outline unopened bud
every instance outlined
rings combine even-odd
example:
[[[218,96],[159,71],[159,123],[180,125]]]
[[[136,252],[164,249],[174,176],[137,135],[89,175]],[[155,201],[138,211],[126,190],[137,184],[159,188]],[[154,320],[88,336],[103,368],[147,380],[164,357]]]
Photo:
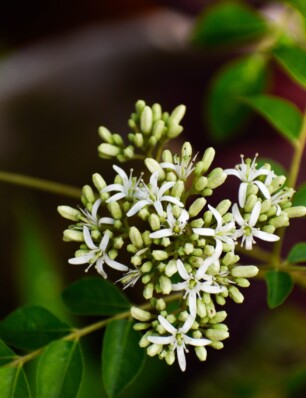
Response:
[[[201,191],[205,189],[208,183],[208,181],[207,177],[202,176],[198,178],[195,183],[195,188],[197,191]]]
[[[173,187],[171,192],[172,196],[176,196],[174,197],[180,198],[183,193],[185,190],[185,186],[183,182],[184,181],[177,181]]]
[[[81,215],[80,211],[69,206],[68,206],[62,205],[64,206],[58,206],[57,210],[61,216],[69,220],[75,221],[79,221],[79,218]]]
[[[84,240],[83,233],[80,231],[68,229],[63,231],[63,240],[66,242],[70,241],[83,242]]]
[[[154,123],[152,133],[154,137],[158,140],[162,137],[165,129],[165,125],[164,121],[160,120],[159,120]]]
[[[286,212],[289,218],[304,217],[306,214],[306,207],[304,206],[295,206],[284,210],[284,212]]]
[[[231,201],[226,199],[227,200],[223,200],[217,205],[216,209],[219,213],[222,216],[226,214],[230,208],[231,206]]]
[[[199,360],[203,362],[204,361],[207,359],[207,351],[205,347],[203,346],[196,346],[195,348],[195,352]]]
[[[94,193],[92,189],[89,185],[85,185],[82,189],[82,194],[86,200],[86,201],[90,203],[94,203],[95,201],[95,197]]]
[[[180,124],[180,123],[184,116],[186,111],[186,106],[184,105],[179,105],[173,110],[169,118],[168,122],[172,124]]]
[[[98,133],[102,140],[106,142],[107,143],[112,144],[113,142],[112,135],[110,131],[105,127],[104,126],[100,126],[98,130]]]
[[[275,228],[279,228],[284,227],[289,225],[289,220],[288,216],[290,217],[289,215],[285,213],[286,212],[290,209],[287,209],[285,212],[279,216],[277,217],[275,217],[269,220],[269,224],[275,227]]]
[[[171,151],[167,150],[164,150],[162,154],[162,160],[165,162],[172,163],[173,161],[173,159]]]
[[[135,247],[139,248],[139,249],[143,247],[143,240],[140,232],[136,227],[132,226],[129,230],[129,236],[132,243]]]
[[[154,259],[158,261],[162,261],[168,258],[168,253],[166,251],[160,250],[153,250],[152,253]]]
[[[207,183],[208,188],[214,189],[218,187],[223,184],[227,177],[227,174],[220,168],[216,168],[209,174],[208,179],[208,185]]]
[[[202,173],[206,173],[210,167],[213,161],[215,156],[215,152],[214,148],[211,147],[207,148],[203,155],[202,160],[203,164],[204,162],[203,169]]]
[[[141,114],[140,121],[140,127],[142,132],[146,134],[148,134],[151,130],[153,122],[153,114],[151,109],[149,106],[145,106]]]
[[[173,274],[174,275],[177,271],[176,261],[174,260],[170,260],[168,264],[166,265],[165,270],[165,275],[170,278]]]
[[[143,136],[141,133],[136,133],[134,137],[134,143],[136,147],[140,148],[142,147],[144,143]]]
[[[238,266],[234,267],[231,271],[231,275],[234,277],[238,277],[247,278],[255,277],[258,274],[259,270],[256,266],[250,265],[248,266]]]
[[[147,300],[151,299],[153,295],[154,286],[153,283],[148,283],[145,287],[143,293],[144,298]]]
[[[256,195],[252,194],[248,196],[244,206],[244,210],[249,213],[252,211],[258,199]]]
[[[96,174],[93,174],[92,179],[93,183],[98,191],[101,192],[103,188],[105,188],[107,184],[106,183],[102,176],[98,173],[94,173]]]
[[[121,219],[122,217],[122,212],[120,207],[118,203],[116,202],[112,202],[107,204],[108,209],[110,212],[112,216],[115,220]]]
[[[164,179],[166,175],[165,176],[165,172],[160,165],[155,159],[151,158],[146,158],[145,160],[145,164],[149,170],[152,174],[156,172],[158,172],[158,175],[159,179]]]
[[[173,350],[169,350],[166,352],[165,359],[165,360],[168,365],[172,365],[175,361],[175,354]]]
[[[162,349],[162,345],[155,344],[151,344],[147,349],[147,354],[152,357],[160,353]],[[148,337],[149,342],[150,341],[150,337]]]
[[[103,143],[98,146],[98,149],[100,156],[108,158],[115,157],[120,154],[121,150],[120,148],[114,145],[106,143]]]
[[[226,339],[230,336],[229,335],[228,331],[224,330],[214,329],[207,329],[205,334],[207,338],[213,341],[221,341]]]
[[[142,309],[135,307],[131,307],[131,314],[133,318],[137,320],[142,322],[146,322],[152,319],[152,315],[150,312],[142,310]]]
[[[172,288],[171,280],[167,277],[162,275],[159,279],[159,280],[161,291],[164,294],[169,294],[171,292]]]
[[[230,297],[234,300],[234,302],[238,303],[242,303],[244,301],[244,297],[240,291],[239,291],[237,287],[233,286],[230,286],[228,289]]]
[[[190,217],[194,217],[198,215],[203,209],[206,203],[206,199],[204,198],[199,198],[195,200],[189,208],[188,212],[190,216]]]

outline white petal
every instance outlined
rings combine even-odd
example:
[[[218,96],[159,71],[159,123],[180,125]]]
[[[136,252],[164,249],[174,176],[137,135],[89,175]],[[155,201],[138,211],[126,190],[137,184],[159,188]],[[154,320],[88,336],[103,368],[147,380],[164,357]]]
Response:
[[[99,225],[102,224],[108,224],[113,225],[115,222],[116,221],[112,218],[108,217],[102,217],[99,221]]]
[[[112,196],[108,199],[107,198],[106,203],[111,203],[117,201],[118,201],[123,198],[127,196],[126,193],[122,192],[120,192]]]
[[[109,258],[107,254],[104,255],[105,261],[105,263],[111,267],[112,268],[121,271],[128,271],[128,267],[116,261]]]
[[[168,168],[174,170],[176,169],[176,166],[174,164],[167,162],[162,162],[164,163],[160,163],[160,166],[163,168]]]
[[[254,230],[253,233],[254,236],[265,241],[272,242],[278,241],[280,238],[280,237],[274,234],[265,232],[263,231],[258,230]]]
[[[162,205],[160,201],[155,201],[153,204],[159,216],[162,216],[163,214],[163,209]]]
[[[186,290],[188,287],[188,282],[179,282],[181,283],[172,284],[172,290],[175,291],[179,291]]]
[[[256,184],[266,199],[270,199],[271,196],[269,191],[266,185],[260,181],[254,181],[254,184]]]
[[[164,193],[175,185],[175,182],[167,182],[165,183],[160,187],[159,192],[158,194],[159,198],[163,196]]]
[[[102,189],[101,193],[103,193],[113,191],[118,191],[122,192],[123,188],[124,187],[120,184],[111,184]]]
[[[108,231],[105,231],[105,232],[101,241],[99,247],[103,252],[105,251],[110,239],[110,235],[109,235]]]
[[[149,235],[151,239],[157,239],[171,236],[173,235],[173,231],[170,229],[161,229],[163,230],[156,231],[152,233]]]
[[[168,204],[167,209],[167,221],[170,227],[173,228],[175,224],[176,220],[173,214],[172,207],[170,204]]]
[[[177,269],[180,276],[185,280],[189,280],[190,278],[190,276],[187,271],[183,263],[179,258],[176,263]]]
[[[238,195],[239,203],[240,207],[244,207],[246,200],[247,191],[248,183],[244,182],[240,184]]]
[[[170,336],[148,336],[147,339],[149,341],[152,343],[160,345],[165,345],[172,344],[174,341],[175,340],[173,336],[172,335]]]
[[[70,264],[71,264],[75,265],[88,263],[93,257],[93,255],[89,253],[81,256],[78,256],[74,258],[69,259],[68,262]]]
[[[177,357],[180,368],[183,372],[186,370],[186,361],[185,354],[183,346],[178,346],[177,349]]]
[[[236,169],[228,169],[224,170],[224,174],[225,173],[228,175],[233,175],[235,176],[241,180],[241,173]]]
[[[246,223],[244,219],[242,217],[238,208],[238,205],[235,203],[232,208],[232,212],[234,219],[239,226],[243,226],[247,224]]]
[[[101,203],[101,199],[97,199],[99,200],[96,200],[92,208],[92,216],[95,220],[97,216],[97,212],[99,207]]]
[[[191,315],[187,318],[187,319],[182,327],[181,329],[180,327],[180,333],[181,331],[184,335],[185,334],[189,331],[193,324],[195,320],[195,316]]]
[[[202,283],[200,289],[204,292],[213,294],[217,294],[222,292],[226,289],[224,287],[208,285],[209,284]]]
[[[192,338],[188,336],[184,336],[184,340],[187,344],[195,346],[203,346],[207,345],[211,343],[211,340],[203,338]]]
[[[250,227],[254,227],[257,221],[260,214],[261,208],[261,202],[259,201],[257,201],[253,208],[250,216],[249,225]]]
[[[198,279],[202,279],[204,275],[205,275],[208,268],[213,262],[214,260],[214,256],[211,256],[204,260],[202,264],[198,270],[197,270],[196,274],[196,278]]]
[[[128,180],[129,179],[127,175],[123,169],[116,165],[113,165],[113,168],[121,178],[123,182]]]
[[[83,233],[85,242],[88,247],[89,248],[93,250],[97,249],[97,246],[93,243],[89,229],[85,226],[83,228]]]
[[[157,188],[157,184],[159,172],[157,171],[153,173],[150,178],[150,183],[153,188]]]
[[[177,329],[166,319],[162,316],[160,315],[159,314],[158,319],[160,323],[166,331],[167,331],[172,334],[175,334],[177,331]]]
[[[244,241],[243,239],[242,242],[243,245],[243,240],[245,243],[245,249],[248,250],[252,250],[253,241],[253,237],[252,236],[251,236],[244,237]]]
[[[211,228],[193,228],[193,232],[196,234],[203,236],[214,236],[215,234],[215,230]]]
[[[149,204],[148,200],[144,200],[146,199],[136,202],[127,213],[126,216],[129,217],[133,216],[134,215],[139,211],[145,206]]]
[[[209,210],[211,211],[217,222],[217,228],[220,228],[222,225],[222,218],[219,212],[213,207],[209,205],[208,206]]]
[[[170,202],[180,207],[184,207],[184,204],[176,198],[171,196],[166,195],[164,196],[159,200],[161,201],[165,201]]]
[[[219,259],[220,255],[221,256],[223,249],[223,245],[221,241],[220,240],[216,240],[216,244],[215,251],[213,255],[213,258],[214,260]]]
[[[190,314],[194,317],[196,316],[197,304],[197,297],[196,292],[195,290],[191,290],[189,293],[188,298],[188,303]]]
[[[189,218],[189,214],[187,210],[183,209],[178,219],[179,223],[183,224],[185,226]]]
[[[97,261],[97,262],[95,267],[98,273],[103,276],[104,279],[107,279],[107,275],[105,271],[104,270],[103,266],[104,262],[104,258],[102,257],[100,257]]]

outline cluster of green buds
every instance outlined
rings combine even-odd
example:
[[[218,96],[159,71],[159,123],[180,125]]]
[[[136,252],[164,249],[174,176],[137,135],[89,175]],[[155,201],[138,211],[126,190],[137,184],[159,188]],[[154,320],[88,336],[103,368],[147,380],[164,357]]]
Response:
[[[206,345],[219,350],[223,345],[223,341],[230,336],[225,322],[226,312],[217,308],[225,304],[228,298],[237,303],[242,303],[244,298],[241,289],[249,286],[249,279],[257,275],[259,269],[253,265],[240,265],[235,249],[238,241],[248,250],[252,249],[254,238],[272,242],[280,238],[274,233],[278,228],[289,225],[289,218],[306,215],[306,207],[292,207],[291,199],[294,190],[284,187],[285,177],[276,176],[269,165],[257,168],[256,161],[246,160],[232,169],[211,168],[215,154],[214,148],[208,148],[202,157],[194,155],[190,142],[183,143],[180,154],[173,155],[169,149],[163,149],[164,144],[183,130],[179,124],[185,111],[185,106],[179,106],[170,114],[162,113],[160,105],[146,106],[142,100],[136,103],[136,112],[132,114],[129,125],[133,131],[128,137],[132,145],[126,148],[119,138],[101,127],[100,134],[107,143],[99,146],[99,154],[104,157],[121,161],[138,158],[134,148],[141,148],[146,169],[139,177],[133,176],[133,170],[129,174],[117,165],[113,165],[116,175],[113,183],[108,185],[100,174],[93,174],[93,182],[96,192],[89,185],[83,188],[82,200],[85,209],[76,209],[62,205],[58,209],[62,216],[74,222],[64,233],[64,240],[80,242],[80,248],[70,260],[69,264],[88,264],[87,270],[93,266],[102,277],[107,278],[107,266],[121,273],[120,282],[123,288],[139,286],[145,299],[149,301],[152,310],[145,311],[136,307],[131,308],[131,315],[136,321],[134,328],[143,332],[140,344],[150,356],[157,355],[171,365],[177,359],[182,372],[186,367],[185,353],[188,345],[194,346],[196,354],[202,362],[206,359]],[[212,195],[214,190],[224,184],[228,175],[234,175],[241,180],[238,205],[225,198],[215,207],[208,204],[206,198]],[[179,303],[174,312],[169,302],[175,299]]]

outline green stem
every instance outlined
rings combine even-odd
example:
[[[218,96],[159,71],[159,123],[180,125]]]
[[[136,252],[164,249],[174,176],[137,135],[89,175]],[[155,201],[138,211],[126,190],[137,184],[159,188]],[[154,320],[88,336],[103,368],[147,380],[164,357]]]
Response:
[[[78,340],[82,337],[89,334],[94,332],[104,327],[108,324],[114,320],[130,318],[131,316],[130,310],[128,310],[113,316],[80,329],[75,329],[67,335],[63,337],[63,340]],[[5,365],[7,366],[14,367],[22,366],[26,363],[40,355],[43,351],[45,347],[41,347],[43,348],[38,349],[24,356],[21,356],[15,359],[11,362]],[[164,301],[167,302],[171,302],[181,298],[183,294],[179,293],[176,293],[165,298]],[[145,303],[138,307],[139,309],[147,310],[151,308],[151,303]]]
[[[81,189],[71,186],[55,182],[37,178],[27,176],[20,174],[2,171],[0,171],[0,181],[15,185],[23,186],[60,195],[67,196],[67,197],[80,199],[81,193]]]
[[[306,141],[306,111],[305,111],[300,131],[298,140],[296,142],[293,156],[289,173],[288,180],[288,186],[295,188],[300,167],[302,159],[304,149]],[[273,252],[271,257],[275,263],[280,262],[280,258],[285,234],[285,228],[282,228],[279,232],[280,239],[275,244]]]
[[[262,262],[267,263],[270,261],[270,257],[271,257],[270,253],[258,247],[253,247],[252,250],[247,250],[242,247],[237,245],[235,248],[235,252],[236,250],[237,252],[247,256],[258,260]]]

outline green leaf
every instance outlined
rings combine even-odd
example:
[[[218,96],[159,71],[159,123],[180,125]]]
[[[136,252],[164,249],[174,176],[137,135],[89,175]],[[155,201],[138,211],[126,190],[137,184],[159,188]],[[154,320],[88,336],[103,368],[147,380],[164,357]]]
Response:
[[[293,263],[306,262],[306,243],[302,242],[301,242],[297,244],[291,249],[291,250],[288,256],[288,262]]]
[[[263,166],[267,163],[271,165],[271,169],[275,172],[275,174],[279,176],[284,175],[286,176],[287,172],[282,165],[275,161],[275,160],[268,158],[258,158],[257,162],[258,168],[262,167]]]
[[[305,0],[287,0],[289,4],[290,4],[294,7],[306,18],[306,4]]]
[[[141,370],[143,366],[145,358],[145,351],[139,347],[140,334],[133,330],[133,321],[129,320],[114,320],[106,328],[103,344],[102,359],[102,375],[105,389],[109,397],[112,398],[116,397],[122,390],[134,380]]]
[[[2,366],[19,357],[9,348],[5,344],[1,339],[0,342],[0,366]]]
[[[298,138],[301,131],[302,121],[302,115],[298,108],[293,104],[286,100],[268,95],[258,95],[246,98],[245,97],[245,102],[272,124],[273,127],[291,142],[295,143]]]
[[[0,370],[0,393],[1,398],[27,398],[31,397],[31,395],[25,373],[21,367],[2,367]]]
[[[298,189],[293,198],[293,205],[296,206],[306,206],[306,183],[302,185],[298,188]]]
[[[230,2],[217,5],[205,10],[203,14],[198,18],[195,24],[193,34],[193,40],[194,42],[207,47],[225,46],[256,38],[265,33],[266,31],[266,22],[254,11],[251,8],[239,3]]]
[[[35,306],[31,306],[29,307],[23,307],[16,310],[5,318],[0,324],[0,337],[8,344],[24,350],[33,350],[41,347],[56,339],[60,338],[67,334],[71,329],[69,325],[60,320],[47,310],[41,307]]]
[[[284,302],[291,292],[293,288],[293,282],[291,277],[288,273],[275,270],[266,271],[265,278],[268,290],[268,300],[267,298],[269,308],[273,309],[279,306]]]
[[[242,127],[250,113],[250,111],[246,105],[241,102],[241,97],[253,95],[261,93],[264,88],[266,80],[266,60],[261,56],[257,55],[240,59],[227,65],[225,69],[218,73],[214,80],[210,94],[208,98],[208,118],[211,130],[216,141],[224,141],[230,138],[236,130]]]
[[[76,397],[81,383],[83,367],[80,346],[78,341],[59,340],[54,342],[47,346],[39,360],[36,379],[37,391],[37,397],[42,398],[57,398],[59,397],[72,398]]]
[[[292,77],[294,79],[306,89],[306,50],[300,47],[296,47],[291,45],[292,46],[282,46],[274,50],[273,53],[275,57],[278,62]]]
[[[84,278],[75,282],[63,292],[63,299],[65,303],[72,312],[81,315],[103,315],[107,316],[116,314],[130,309],[130,305],[126,297],[111,283],[101,278],[92,277],[94,278]]]

